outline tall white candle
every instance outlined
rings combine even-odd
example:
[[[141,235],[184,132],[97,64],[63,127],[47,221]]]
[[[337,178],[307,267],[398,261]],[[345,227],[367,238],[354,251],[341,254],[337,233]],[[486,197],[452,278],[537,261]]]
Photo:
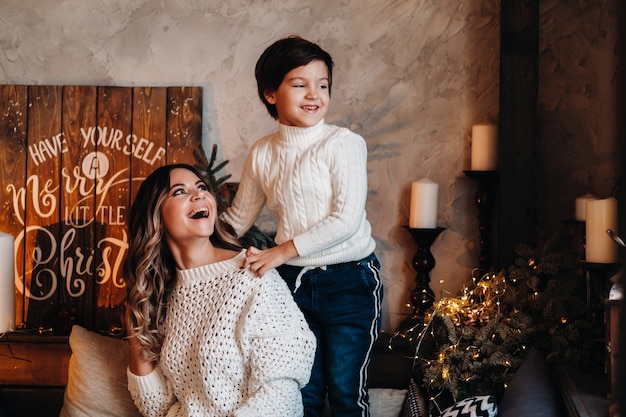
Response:
[[[418,228],[433,229],[437,228],[438,193],[440,185],[427,179],[412,182],[411,197],[409,223],[409,227],[414,228]]]
[[[575,219],[579,221],[585,221],[586,215],[586,205],[587,201],[592,200],[596,200],[599,198],[591,194],[586,194],[582,196],[575,199]]]
[[[588,200],[586,204],[585,214],[586,224],[586,261],[596,263],[612,263],[617,262],[618,256],[618,245],[607,235],[606,230],[611,229],[617,233],[617,199],[613,198],[606,199]]]
[[[489,123],[480,123],[472,126],[471,149],[471,170],[480,171],[486,171],[497,170],[498,166],[498,129],[496,125]]]
[[[8,234],[0,232],[0,333],[3,333],[15,330],[15,285],[14,281],[15,277],[14,260],[14,237]]]

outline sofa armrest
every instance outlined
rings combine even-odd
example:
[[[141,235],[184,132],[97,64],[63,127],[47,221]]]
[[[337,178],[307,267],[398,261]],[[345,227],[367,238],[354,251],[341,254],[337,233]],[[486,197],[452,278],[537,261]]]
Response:
[[[499,407],[499,417],[558,417],[564,415],[564,407],[550,366],[540,352],[532,347],[526,358],[511,380],[504,394]]]

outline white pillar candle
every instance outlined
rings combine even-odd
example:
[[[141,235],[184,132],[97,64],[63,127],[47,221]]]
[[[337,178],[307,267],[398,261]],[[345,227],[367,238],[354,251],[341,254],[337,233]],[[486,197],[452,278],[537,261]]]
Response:
[[[427,179],[412,182],[411,197],[409,223],[409,227],[414,228],[418,228],[433,229],[437,228],[438,193],[439,185]]]
[[[13,236],[0,232],[0,333],[3,333],[15,330],[15,289],[14,248],[14,240]]]
[[[498,129],[496,125],[488,123],[477,124],[472,126],[471,151],[471,170],[478,171],[486,171],[497,170],[498,166]]]
[[[575,199],[575,219],[579,221],[585,221],[586,213],[586,205],[587,201],[592,200],[596,200],[599,198],[591,194],[586,194],[582,196]]]
[[[613,198],[588,200],[586,204],[585,214],[586,224],[586,261],[596,263],[612,263],[617,262],[618,256],[618,246],[606,233],[607,229],[611,229],[617,233],[617,199]]]

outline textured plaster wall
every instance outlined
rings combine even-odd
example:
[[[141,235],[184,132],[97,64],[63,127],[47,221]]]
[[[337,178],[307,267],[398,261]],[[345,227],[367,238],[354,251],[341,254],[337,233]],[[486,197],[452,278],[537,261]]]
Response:
[[[222,158],[231,160],[226,169],[238,181],[244,158],[252,142],[276,128],[257,97],[252,69],[261,51],[273,41],[294,32],[319,43],[333,55],[336,65],[331,108],[327,121],[349,127],[366,138],[369,151],[368,177],[369,181],[368,217],[372,224],[386,289],[383,327],[391,331],[410,310],[405,307],[416,276],[410,264],[416,246],[403,226],[408,224],[411,181],[426,177],[440,184],[439,225],[446,228],[432,247],[436,262],[431,284],[436,296],[457,292],[478,262],[478,223],[473,199],[477,186],[461,172],[469,167],[469,132],[473,123],[498,119],[499,73],[499,2],[495,0],[474,1],[386,0],[229,0],[221,1],[195,0],[158,1],[142,0],[0,0],[0,82],[8,84],[173,85],[196,85],[204,87],[204,113],[203,138],[206,150],[218,143]]]

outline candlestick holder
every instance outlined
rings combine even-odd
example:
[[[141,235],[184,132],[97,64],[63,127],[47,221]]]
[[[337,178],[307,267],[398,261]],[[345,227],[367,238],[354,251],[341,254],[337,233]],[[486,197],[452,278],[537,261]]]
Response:
[[[494,185],[499,173],[498,171],[484,171],[464,170],[465,175],[474,180],[478,183],[478,189],[475,196],[475,203],[478,210],[479,227],[480,245],[481,249],[479,259],[480,267],[485,270],[489,270],[491,266],[491,225],[493,214],[495,192],[494,194]]]
[[[413,309],[413,313],[401,322],[398,331],[401,332],[411,329],[422,322],[426,312],[433,306],[434,300],[434,293],[430,287],[430,273],[435,265],[435,259],[431,252],[431,246],[435,240],[446,228],[438,227],[433,229],[415,228],[403,226],[409,231],[417,245],[416,251],[412,259],[412,265],[417,273],[415,279],[416,285],[411,294],[410,299],[410,303]]]
[[[586,295],[588,308],[590,307],[592,315],[592,320],[601,326],[604,318],[604,302],[608,299],[608,295],[610,287],[610,277],[614,275],[620,270],[620,263],[600,263],[584,261],[580,261],[580,264],[585,273],[587,295]]]

